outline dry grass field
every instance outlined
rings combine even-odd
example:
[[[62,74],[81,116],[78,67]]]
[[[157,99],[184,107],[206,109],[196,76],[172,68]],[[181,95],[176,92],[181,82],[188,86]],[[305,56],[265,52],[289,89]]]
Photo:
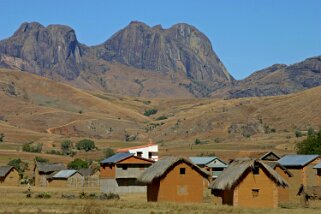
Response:
[[[62,198],[62,194],[71,194],[78,196],[82,190],[51,188],[32,188],[32,198],[26,198],[26,187],[0,187],[0,213],[31,213],[67,213],[87,214],[124,213],[144,213],[148,214],[165,213],[171,214],[172,213],[227,213],[250,214],[257,214],[261,213],[278,214],[286,213],[299,214],[304,213],[308,214],[316,213],[320,213],[321,205],[321,201],[311,201],[308,208],[303,208],[300,203],[283,205],[282,207],[275,209],[253,209],[237,208],[229,206],[221,206],[215,205],[209,201],[207,202],[195,204],[191,203],[168,203],[164,202],[160,203],[150,202],[146,202],[146,196],[143,194],[134,194],[120,195],[120,200],[80,199],[68,199]],[[43,192],[48,192],[52,197],[48,199],[40,198],[36,198],[36,195]],[[84,191],[88,194],[96,192],[99,190],[89,190],[85,189]]]

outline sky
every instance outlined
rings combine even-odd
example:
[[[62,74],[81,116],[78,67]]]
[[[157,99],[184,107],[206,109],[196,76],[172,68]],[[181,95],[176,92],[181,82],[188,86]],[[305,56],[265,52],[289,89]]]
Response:
[[[0,40],[10,37],[23,22],[36,21],[46,26],[50,24],[61,24],[68,25],[75,30],[79,42],[89,45],[96,45],[104,42],[116,32],[126,26],[132,21],[140,21],[152,26],[160,24],[166,29],[177,23],[187,23],[196,27],[210,39],[214,50],[234,78],[243,79],[255,71],[262,69],[276,63],[291,64],[298,62],[310,57],[321,55],[321,1],[317,0],[157,0],[82,0],[57,0],[53,1],[33,0],[0,0]]]

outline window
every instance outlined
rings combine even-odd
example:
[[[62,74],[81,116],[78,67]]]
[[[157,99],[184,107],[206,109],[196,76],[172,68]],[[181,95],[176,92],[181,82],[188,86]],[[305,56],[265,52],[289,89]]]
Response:
[[[255,198],[259,196],[259,189],[252,189],[252,197]]]
[[[321,169],[317,169],[317,175],[320,176],[321,176]]]
[[[148,154],[148,158],[151,159],[152,159],[152,152],[149,152]]]
[[[139,151],[138,153],[137,151],[137,156],[140,157],[142,157],[143,152]]]
[[[126,165],[122,165],[122,169],[125,170],[129,169],[128,168],[128,166]]]
[[[181,175],[185,175],[186,173],[186,169],[184,168],[180,168],[180,173]]]

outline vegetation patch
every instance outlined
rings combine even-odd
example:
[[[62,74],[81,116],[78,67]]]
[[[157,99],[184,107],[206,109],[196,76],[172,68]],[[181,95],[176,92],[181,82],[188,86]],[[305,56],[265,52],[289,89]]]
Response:
[[[144,115],[147,116],[153,115],[157,113],[159,111],[156,109],[147,109],[146,111],[145,109]]]

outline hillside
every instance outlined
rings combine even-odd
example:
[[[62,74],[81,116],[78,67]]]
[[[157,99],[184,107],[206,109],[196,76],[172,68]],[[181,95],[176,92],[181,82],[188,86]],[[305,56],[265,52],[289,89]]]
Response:
[[[301,91],[321,85],[321,56],[315,57],[309,58],[301,62],[292,65],[276,64],[269,67],[253,73],[248,77],[243,80],[235,82],[233,86],[223,88],[216,91],[211,94],[212,97],[219,97],[234,98],[243,97],[266,96],[275,96],[293,93],[296,92]]]
[[[93,138],[101,149],[109,146],[116,148],[145,143],[151,138],[160,145],[161,153],[199,154],[205,152],[214,152],[223,156],[236,155],[243,150],[252,151],[278,150],[282,152],[290,151],[294,149],[293,145],[297,140],[294,135],[295,130],[306,130],[310,127],[317,129],[321,128],[321,112],[320,107],[321,86],[309,90],[285,96],[223,100],[215,99],[147,99],[84,91],[38,76],[16,71],[1,69],[0,74],[0,98],[2,105],[0,109],[0,123],[1,131],[5,136],[5,143],[0,144],[0,149],[13,150],[20,149],[22,144],[32,141],[44,144],[44,149],[50,149],[64,139],[69,138],[76,141],[85,138]],[[154,109],[158,110],[157,114],[148,117],[143,115],[147,109]],[[193,145],[196,138],[200,139],[203,143],[199,145]]]

